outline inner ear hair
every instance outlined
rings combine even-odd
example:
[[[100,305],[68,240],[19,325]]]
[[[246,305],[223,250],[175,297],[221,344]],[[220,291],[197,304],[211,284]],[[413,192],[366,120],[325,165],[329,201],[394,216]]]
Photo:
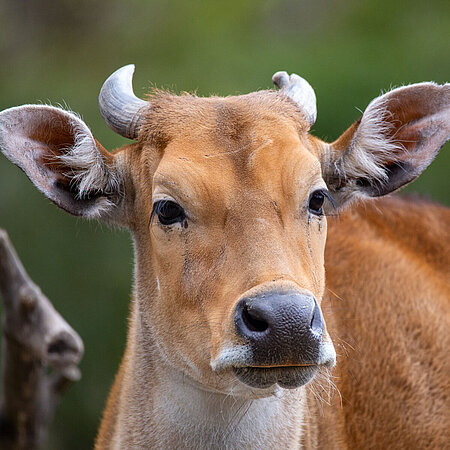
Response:
[[[405,151],[404,145],[394,138],[393,124],[384,120],[390,113],[383,105],[379,105],[352,125],[341,138],[330,146],[326,160],[324,164],[323,175],[328,187],[338,200],[338,204],[344,203],[351,198],[379,196],[391,191],[390,183],[394,174],[405,169],[406,164],[395,160],[395,156]]]
[[[121,188],[121,184],[117,172],[111,169],[113,162],[111,155],[103,148],[99,142],[87,134],[82,130],[77,130],[74,136],[74,144],[63,149],[58,153],[51,156],[57,164],[61,165],[61,172],[66,182],[67,190],[74,194],[79,199],[93,199],[102,196],[111,196],[119,192]],[[93,151],[92,146],[92,139],[94,140],[97,151]],[[107,163],[109,159],[110,164]]]
[[[76,114],[56,107],[44,105],[25,105],[0,112],[0,146],[3,153],[24,171],[36,187],[58,206],[72,214],[87,217],[103,217],[115,204],[121,190],[121,181],[115,165],[115,158],[98,143],[85,123]]]
[[[338,139],[327,147],[323,163],[323,175],[328,186],[341,205],[352,199],[363,197],[373,197],[385,195],[414,180],[432,161],[442,146],[450,138],[450,84],[440,86],[434,83],[420,83],[396,89],[372,101],[361,118],[357,121]]]

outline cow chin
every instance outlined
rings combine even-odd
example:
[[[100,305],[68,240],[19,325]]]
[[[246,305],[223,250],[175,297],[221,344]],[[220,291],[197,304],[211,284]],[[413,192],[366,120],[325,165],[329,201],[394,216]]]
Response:
[[[294,389],[305,385],[312,381],[316,376],[321,368],[330,369],[336,364],[336,353],[333,345],[327,334],[320,343],[317,356],[309,361],[301,360],[286,362],[281,361],[278,363],[255,359],[254,353],[249,345],[237,345],[225,347],[220,353],[211,363],[211,367],[214,372],[226,373],[229,371],[238,381],[247,387],[256,388],[262,390],[271,390],[280,388],[289,389]]]
[[[252,367],[234,368],[233,371],[235,375],[240,381],[253,388],[266,389],[276,384],[283,388],[290,389],[294,389],[302,386],[312,381],[318,371],[318,366],[314,365],[309,366],[291,366],[266,368],[262,367]]]

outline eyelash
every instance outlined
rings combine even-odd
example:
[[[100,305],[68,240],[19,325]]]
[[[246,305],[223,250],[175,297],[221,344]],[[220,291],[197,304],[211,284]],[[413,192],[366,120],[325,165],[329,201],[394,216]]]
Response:
[[[186,215],[184,209],[180,205],[175,202],[171,200],[158,200],[153,205],[153,209],[150,216],[150,221],[154,218],[155,214],[162,225],[167,226],[173,225],[177,223],[181,223],[181,224],[186,222]]]
[[[324,189],[320,189],[313,191],[310,195],[308,202],[308,209],[310,213],[316,216],[321,217],[325,214],[323,210],[323,207],[326,199],[329,201],[333,209],[333,210],[337,210],[336,203],[331,195],[328,190]],[[320,201],[321,199],[318,200],[320,204],[319,208],[312,208],[311,205],[315,198],[316,195],[316,200],[319,195],[323,198],[321,204]]]
[[[175,202],[171,200],[160,200],[155,202],[150,216],[149,225],[156,215],[160,224],[164,226],[170,226],[178,223],[187,225],[186,218],[186,214],[183,208]],[[336,210],[336,204],[330,193],[325,189],[319,189],[312,192],[308,201],[308,209],[310,213],[318,217],[322,217],[324,215],[323,206],[326,198],[329,201],[333,209]],[[314,201],[314,196],[323,196],[322,204],[319,197],[319,200],[320,205],[318,209],[313,209],[310,202]]]

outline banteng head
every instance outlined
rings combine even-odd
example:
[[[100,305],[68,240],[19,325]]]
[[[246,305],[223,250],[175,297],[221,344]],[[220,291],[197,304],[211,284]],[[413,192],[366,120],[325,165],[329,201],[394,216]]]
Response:
[[[0,143],[3,153],[23,170],[46,196],[72,214],[103,219],[130,228],[135,241],[136,265],[136,292],[132,320],[135,358],[143,358],[151,352],[153,361],[174,373],[183,374],[206,389],[243,394],[258,387],[262,396],[277,386],[293,389],[310,381],[321,367],[335,365],[335,353],[320,306],[325,287],[324,252],[327,231],[326,214],[360,198],[384,195],[413,180],[427,167],[449,135],[450,86],[424,83],[398,88],[372,101],[361,118],[334,143],[326,143],[307,133],[316,118],[315,93],[308,83],[296,75],[277,73],[273,79],[280,89],[227,98],[202,98],[154,91],[145,102],[134,97],[131,85],[133,66],[126,66],[110,76],[100,94],[100,111],[111,129],[137,142],[109,154],[77,115],[54,107],[29,105],[0,112]]]

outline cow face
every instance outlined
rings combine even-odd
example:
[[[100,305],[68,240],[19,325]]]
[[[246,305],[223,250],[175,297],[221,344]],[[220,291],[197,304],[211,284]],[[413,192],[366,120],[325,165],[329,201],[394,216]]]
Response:
[[[153,107],[142,127],[141,145],[131,166],[136,194],[134,213],[138,275],[138,292],[145,292],[145,317],[166,357],[203,384],[219,390],[233,386],[235,378],[252,387],[265,388],[277,383],[285,387],[296,387],[310,381],[320,365],[332,366],[336,357],[319,307],[324,288],[324,249],[326,237],[325,209],[330,210],[329,193],[322,176],[318,146],[308,137],[306,125],[290,102],[268,92],[227,99],[201,99],[189,96],[177,97],[161,93],[152,99]]]
[[[146,355],[168,373],[175,373],[207,389],[236,394],[268,395],[275,387],[294,388],[310,382],[320,368],[335,364],[335,353],[319,306],[325,287],[323,260],[326,235],[326,212],[351,204],[352,200],[387,194],[414,179],[426,168],[449,135],[450,88],[427,82],[396,89],[372,101],[362,116],[335,143],[327,144],[307,133],[316,116],[314,90],[299,76],[277,73],[274,79],[281,91],[265,91],[237,97],[201,99],[191,95],[176,96],[158,91],[145,102],[136,98],[131,90],[132,67],[128,66],[114,73],[106,82],[100,94],[100,111],[111,129],[138,142],[110,154],[95,140],[87,126],[75,115],[54,107],[28,105],[0,112],[0,146],[4,154],[28,175],[35,185],[56,204],[72,214],[96,218],[128,227],[134,236],[136,259],[136,285],[132,319],[131,353],[145,366]]]

